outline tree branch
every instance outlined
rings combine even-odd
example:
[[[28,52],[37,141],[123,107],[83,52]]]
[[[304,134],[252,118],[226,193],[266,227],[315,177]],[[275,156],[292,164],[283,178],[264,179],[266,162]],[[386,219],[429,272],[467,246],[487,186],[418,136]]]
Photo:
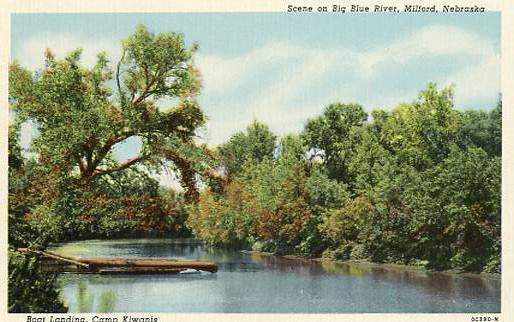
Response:
[[[199,199],[199,193],[198,189],[196,185],[195,171],[192,166],[190,161],[186,159],[181,156],[175,151],[167,149],[164,152],[166,158],[171,161],[176,165],[180,172],[180,180],[183,187],[187,189],[184,195],[187,202],[194,202],[196,203]]]
[[[145,87],[145,88],[141,94],[137,98],[133,100],[133,105],[137,105],[138,104],[148,97],[152,92],[150,90],[151,86],[153,86],[156,81],[156,78],[153,78]]]
[[[76,158],[76,162],[77,160],[80,171],[81,175],[84,176],[86,172],[87,168],[87,164],[85,162],[81,157],[77,155]]]
[[[141,155],[140,156],[130,159],[123,163],[122,163],[115,167],[108,169],[95,169],[92,174],[91,177],[107,174],[114,172],[123,170],[143,160],[149,156]]]
[[[126,52],[124,49],[121,57],[119,61],[118,60],[116,75],[116,81],[117,87],[120,97],[122,104],[122,108],[125,102],[125,95],[122,91],[120,81],[120,71],[121,63],[123,60]]]
[[[96,168],[105,157],[114,145],[127,139],[132,136],[136,134],[133,130],[121,136],[115,136],[108,139],[107,141],[99,150],[96,157],[91,164],[90,169],[92,171],[96,170]]]

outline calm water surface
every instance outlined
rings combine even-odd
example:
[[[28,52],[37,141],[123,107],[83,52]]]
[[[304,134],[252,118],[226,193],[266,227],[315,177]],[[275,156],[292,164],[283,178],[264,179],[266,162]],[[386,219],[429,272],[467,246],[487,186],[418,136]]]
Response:
[[[310,313],[383,312],[500,312],[500,278],[417,272],[359,264],[343,264],[331,262],[319,262],[243,253],[235,251],[205,249],[200,243],[191,240],[163,239],[125,239],[110,241],[84,241],[65,244],[54,249],[64,254],[79,256],[113,256],[197,259],[211,260],[217,262],[220,270],[214,274],[208,273],[169,275],[129,275],[61,274],[62,294],[71,312],[253,312]]]

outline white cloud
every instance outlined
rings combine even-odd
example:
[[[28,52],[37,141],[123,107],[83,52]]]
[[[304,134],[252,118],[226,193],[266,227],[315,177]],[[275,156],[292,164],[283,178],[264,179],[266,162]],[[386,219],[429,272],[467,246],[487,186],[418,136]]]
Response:
[[[486,43],[476,36],[463,29],[450,26],[438,25],[423,28],[384,47],[378,48],[369,52],[361,53],[358,59],[361,66],[366,71],[366,75],[372,76],[375,66],[380,63],[405,63],[424,55],[444,55],[467,54],[490,54],[492,47],[492,43]]]
[[[488,99],[498,100],[498,95],[501,87],[500,82],[500,59],[499,55],[490,54],[492,55],[484,55],[478,63],[468,67],[444,79],[440,79],[439,83],[444,86],[451,84],[456,84],[455,102],[457,107],[478,107],[476,106],[469,106],[473,102]]]
[[[255,118],[267,123],[277,135],[300,130],[307,118],[319,113],[324,106],[336,101],[356,101],[368,108],[391,107],[400,102],[414,100],[420,88],[413,92],[399,82],[394,93],[376,94],[373,89],[373,83],[384,78],[382,66],[415,63],[429,57],[466,57],[475,62],[437,79],[427,79],[426,82],[433,80],[444,86],[452,83],[456,85],[456,106],[461,107],[474,102],[497,97],[500,87],[500,57],[492,42],[481,38],[467,30],[451,26],[437,25],[414,30],[409,34],[400,35],[395,41],[363,51],[346,48],[313,48],[306,44],[301,46],[288,43],[272,43],[237,56],[217,56],[201,53],[196,56],[195,61],[201,72],[204,85],[201,98],[202,105],[209,115],[206,133],[201,133],[208,144],[220,144],[236,131],[241,130]],[[119,40],[105,38],[89,39],[70,34],[45,34],[32,37],[22,44],[17,57],[24,66],[31,68],[42,67],[45,48],[50,48],[60,57],[79,47],[83,48],[83,63],[87,66],[93,66],[97,52],[105,49],[113,62],[119,57]],[[175,185],[167,175],[161,175],[160,181],[171,186]],[[173,105],[174,101],[163,101],[162,105],[169,104]],[[405,73],[416,72],[406,69]]]
[[[272,43],[240,56],[232,57],[221,57],[209,55],[200,55],[195,59],[203,77],[205,90],[209,92],[221,92],[233,90],[237,84],[243,82],[267,65],[280,63],[287,64],[301,62],[298,67],[298,73],[310,72],[310,77],[319,76],[330,70],[337,69],[350,69],[359,71],[358,75],[372,78],[376,73],[376,66],[381,63],[406,63],[426,55],[445,55],[468,54],[476,55],[483,58],[492,57],[499,61],[494,52],[493,44],[482,39],[463,29],[450,26],[438,25],[423,28],[387,45],[367,51],[359,51],[344,49],[309,48],[280,43]]]
[[[44,64],[44,53],[48,47],[57,57],[62,58],[70,52],[78,48],[83,48],[81,60],[84,65],[88,67],[94,66],[98,52],[106,51],[110,60],[116,63],[120,56],[120,42],[105,38],[98,38],[94,39],[88,38],[82,38],[72,34],[62,33],[56,34],[48,33],[35,35],[27,39],[20,47],[19,54],[14,58],[19,60],[22,65],[32,70],[42,68]]]
[[[304,47],[295,46],[283,43],[271,43],[264,47],[258,48],[248,53],[234,57],[221,57],[209,55],[198,55],[195,61],[201,73],[205,91],[216,93],[233,91],[237,85],[245,81],[264,67],[275,64],[285,66],[289,64],[299,64],[303,66],[309,67],[305,62],[314,63],[315,65],[311,67],[311,77],[321,74],[336,63],[335,59],[339,58],[344,52],[330,50],[312,49]],[[306,72],[300,68],[299,73]]]
[[[255,117],[268,124],[279,134],[300,129],[306,118],[312,116],[324,106],[335,101],[356,101],[368,108],[381,107],[391,107],[401,102],[414,100],[420,88],[413,92],[398,87],[397,92],[385,97],[370,93],[362,94],[362,88],[383,76],[378,66],[418,62],[428,57],[460,56],[473,59],[474,63],[439,79],[429,79],[425,81],[436,81],[442,86],[456,84],[456,105],[459,107],[484,98],[496,97],[500,88],[499,80],[500,60],[492,42],[483,39],[461,28],[451,26],[437,25],[419,29],[383,46],[364,51],[357,51],[344,48],[310,48],[290,45],[285,43],[273,43],[236,57],[200,56],[197,61],[204,78],[204,94],[228,98],[220,103],[205,102],[205,106],[215,114],[210,119],[208,141],[212,144],[221,143],[237,130],[240,130]],[[263,69],[274,64],[280,67],[273,79],[256,91],[247,93],[237,89],[245,82],[263,73]],[[316,84],[330,85],[329,75],[340,75],[336,90],[328,90],[323,98],[316,97]],[[227,104],[233,108],[227,110]],[[270,75],[263,75],[268,79]]]

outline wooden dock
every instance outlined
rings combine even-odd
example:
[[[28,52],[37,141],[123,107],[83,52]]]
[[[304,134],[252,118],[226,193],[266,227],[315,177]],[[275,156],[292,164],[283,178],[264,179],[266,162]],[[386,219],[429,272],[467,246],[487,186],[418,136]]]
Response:
[[[42,269],[46,271],[57,272],[97,273],[102,274],[176,274],[188,270],[204,271],[214,273],[218,270],[216,263],[207,261],[193,260],[185,260],[154,258],[138,258],[116,257],[79,257],[65,256],[46,250],[44,251],[25,248],[21,248],[17,251],[28,253],[32,253],[38,255],[43,259],[42,264]]]

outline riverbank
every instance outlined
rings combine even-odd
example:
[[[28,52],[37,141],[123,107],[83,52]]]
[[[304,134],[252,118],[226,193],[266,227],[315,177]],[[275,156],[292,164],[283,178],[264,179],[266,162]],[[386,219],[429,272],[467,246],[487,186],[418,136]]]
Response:
[[[334,263],[339,264],[345,264],[358,265],[368,268],[375,268],[391,270],[397,270],[424,273],[435,273],[440,274],[490,278],[497,279],[501,279],[501,273],[469,272],[465,272],[454,270],[442,270],[440,271],[428,269],[420,265],[411,265],[387,263],[377,263],[365,260],[357,260],[353,259],[345,260],[338,260],[320,257],[307,257],[295,255],[279,255],[269,252],[250,250],[241,250],[218,247],[212,247],[213,249],[222,250],[234,250],[246,254],[254,254],[262,256],[271,256],[293,260]],[[188,237],[184,238],[173,238],[163,235],[158,236],[152,235],[143,237],[130,237],[111,239],[95,239],[71,241],[67,241],[53,244],[49,249],[54,250],[58,248],[66,254],[71,254],[77,252],[82,252],[86,255],[92,255],[86,248],[82,248],[80,244],[87,244],[87,245],[108,243],[112,245],[120,245],[133,243],[134,238],[138,239],[140,243],[149,246],[153,244],[157,245],[161,244],[163,240],[173,240],[175,244],[181,244],[200,246],[204,246],[204,242],[197,239]]]
[[[389,270],[398,270],[423,273],[430,273],[448,275],[457,275],[465,277],[481,277],[495,279],[501,279],[501,273],[469,272],[463,272],[455,270],[443,270],[439,271],[435,270],[430,270],[420,265],[411,265],[387,263],[377,263],[365,260],[356,260],[352,259],[346,260],[334,260],[334,259],[318,257],[314,258],[295,255],[279,255],[269,252],[241,250],[240,253],[251,254],[256,254],[262,256],[270,256],[279,257],[287,259],[298,260],[302,261],[325,262],[340,264],[361,265],[362,267],[373,268],[377,268]]]

